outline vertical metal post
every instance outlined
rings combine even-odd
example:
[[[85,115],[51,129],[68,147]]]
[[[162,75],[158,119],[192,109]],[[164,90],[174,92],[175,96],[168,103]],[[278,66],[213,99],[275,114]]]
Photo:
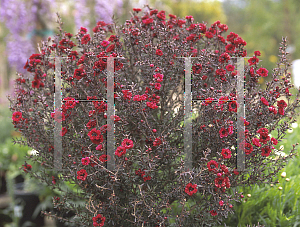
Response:
[[[240,171],[244,171],[245,169],[245,133],[244,135],[245,129],[244,123],[245,113],[244,92],[244,58],[237,58],[237,68],[238,72],[237,77],[237,170]]]
[[[108,72],[107,79],[107,119],[108,129],[111,129],[107,131],[107,153],[111,158],[107,163],[107,169],[112,171],[115,167],[114,154],[115,148],[115,144],[114,129],[115,131],[114,124],[114,117],[115,113],[114,104],[114,57],[108,57],[107,60],[107,74]]]

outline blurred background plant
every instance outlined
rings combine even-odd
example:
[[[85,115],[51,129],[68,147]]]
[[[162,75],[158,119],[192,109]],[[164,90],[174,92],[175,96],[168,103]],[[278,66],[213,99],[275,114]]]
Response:
[[[289,45],[290,61],[300,59],[300,40],[296,38],[300,32],[300,1],[294,0],[189,0],[115,0],[108,1],[98,0],[0,0],[0,50],[1,54],[0,63],[0,170],[1,174],[11,171],[11,177],[18,173],[19,169],[24,163],[23,157],[31,148],[22,148],[12,144],[12,136],[20,136],[13,133],[13,126],[6,96],[13,93],[13,81],[16,77],[16,71],[27,74],[23,67],[28,58],[34,51],[39,52],[37,43],[56,33],[56,12],[59,12],[64,22],[64,27],[68,33],[76,33],[81,26],[91,30],[97,21],[102,20],[106,22],[112,22],[112,14],[119,23],[125,23],[126,18],[130,18],[129,11],[133,8],[141,8],[148,3],[151,7],[166,11],[166,16],[170,13],[182,17],[193,14],[194,22],[206,22],[210,24],[218,20],[227,24],[231,31],[240,35],[247,43],[248,56],[252,56],[254,51],[260,50],[262,63],[271,73],[271,69],[275,67],[278,53],[277,47],[281,40],[282,36],[287,36]],[[262,185],[251,188],[241,188],[244,192],[247,202],[236,205],[236,216],[230,216],[226,223],[231,226],[260,223],[269,226],[297,226],[300,218],[298,208],[298,186],[300,182],[299,167],[300,158],[298,156],[286,166],[285,171],[288,176],[284,178],[280,176],[278,186]],[[285,140],[281,141],[280,145],[288,149],[295,143],[300,142],[300,119],[298,119],[298,126],[292,129]],[[269,77],[260,79],[261,87],[264,87]],[[300,77],[295,71],[293,76]],[[252,197],[246,197],[248,193]]]

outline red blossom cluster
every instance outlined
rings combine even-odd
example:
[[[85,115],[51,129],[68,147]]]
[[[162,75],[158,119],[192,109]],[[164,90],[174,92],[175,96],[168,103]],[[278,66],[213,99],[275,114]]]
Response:
[[[228,26],[217,21],[210,26],[203,23],[195,23],[192,15],[181,19],[170,13],[168,19],[164,11],[152,10],[141,16],[141,9],[134,8],[132,18],[121,27],[114,27],[102,21],[98,22],[89,35],[87,28],[81,27],[76,35],[64,32],[56,39],[50,39],[42,44],[41,53],[31,55],[24,68],[34,75],[33,81],[20,76],[17,80],[17,95],[11,106],[13,124],[26,138],[29,146],[39,151],[39,158],[43,164],[39,171],[43,172],[44,163],[52,166],[55,152],[53,130],[57,122],[61,123],[60,134],[64,151],[62,157],[64,168],[71,170],[61,173],[59,178],[48,174],[41,174],[41,181],[52,182],[52,187],[62,191],[64,181],[74,182],[82,193],[65,192],[68,196],[89,200],[79,208],[71,207],[56,199],[54,204],[61,209],[72,210],[78,215],[78,227],[91,223],[95,226],[170,226],[171,221],[180,226],[190,226],[192,220],[199,220],[199,225],[220,223],[232,210],[231,200],[241,201],[241,194],[231,195],[228,189],[242,185],[270,180],[277,173],[265,173],[266,167],[262,162],[272,164],[273,160],[266,157],[275,155],[273,151],[293,119],[298,100],[291,102],[290,77],[287,71],[286,40],[282,42],[280,64],[286,67],[276,67],[265,90],[259,90],[258,78],[269,77],[269,71],[259,65],[260,52],[256,50],[243,69],[244,81],[244,104],[238,103],[237,80],[241,74],[236,60],[247,56],[246,43],[239,35],[228,31]],[[186,169],[184,120],[185,114],[184,92],[181,88],[185,85],[185,62],[191,59],[192,91],[193,110],[198,110],[198,117],[192,119],[192,169]],[[54,109],[54,90],[53,72],[55,65],[54,59],[49,58],[54,51],[59,56],[63,56],[61,74],[63,83],[61,108]],[[114,114],[108,116],[107,98],[109,62],[113,57]],[[254,170],[253,174],[238,170],[236,161],[237,148],[245,151],[246,168]],[[108,153],[107,134],[114,130],[115,146],[111,157]],[[190,202],[197,205],[181,206],[178,213],[171,207]],[[33,173],[31,165],[24,163],[23,171]],[[237,117],[243,105],[246,116]],[[277,138],[269,136],[278,127]],[[237,137],[242,135],[244,140],[237,144]],[[114,128],[107,123],[110,118],[114,123]],[[288,119],[285,123],[279,125],[280,119]],[[237,122],[245,126],[238,130]],[[111,160],[114,164],[114,169],[110,169]]]

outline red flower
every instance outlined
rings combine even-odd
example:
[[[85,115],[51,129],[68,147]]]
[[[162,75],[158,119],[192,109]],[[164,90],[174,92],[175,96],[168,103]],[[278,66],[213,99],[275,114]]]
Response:
[[[87,176],[87,173],[85,169],[81,169],[80,171],[77,171],[77,179],[80,180],[85,181]]]
[[[111,160],[109,159],[111,159],[109,155],[106,155],[104,154],[100,156],[99,159],[101,162],[106,162]]]
[[[254,56],[255,57],[250,58],[248,61],[250,66],[253,65],[257,64],[259,61],[259,59],[258,58]]]
[[[142,10],[139,8],[133,8],[133,11],[138,12]]]
[[[248,156],[253,150],[253,148],[251,144],[247,143],[245,143],[245,152]]]
[[[135,174],[141,176],[142,178],[145,174],[145,171],[143,171],[140,169],[139,169],[135,171]]]
[[[216,171],[216,170],[218,167],[218,163],[216,161],[212,160],[208,162],[207,165],[209,171],[217,172]]]
[[[68,131],[66,127],[62,127],[62,131],[60,132],[60,136],[64,136]]]
[[[213,36],[214,34],[208,31],[206,31],[205,36],[210,39],[214,37]]]
[[[116,156],[121,157],[121,156],[126,154],[126,148],[122,146],[120,146],[116,149],[115,154]]]
[[[89,157],[84,157],[86,158],[82,158],[81,161],[82,165],[89,165],[90,161]]]
[[[269,133],[267,128],[259,128],[261,129],[257,130],[257,133],[262,134],[268,134]]]
[[[78,68],[80,69],[75,69],[74,74],[73,78],[74,76],[74,78],[79,80],[83,77],[87,75],[86,74],[83,69],[84,68]]]
[[[83,27],[80,28],[80,33],[83,34],[85,34],[87,31],[87,29]]]
[[[227,71],[234,71],[235,67],[236,66],[231,65],[227,65],[226,68]]]
[[[261,147],[261,143],[260,145],[259,140],[258,138],[253,138],[252,141],[253,144],[258,147]]]
[[[123,96],[126,101],[126,99],[130,100],[132,96],[132,92],[128,90],[122,90]]]
[[[222,200],[220,200],[219,203],[220,206],[223,206],[224,205],[224,201]]]
[[[24,172],[27,172],[31,170],[32,168],[33,167],[29,164],[27,164],[26,161],[24,165],[22,165],[23,167]]]
[[[37,80],[32,81],[32,88],[39,88],[41,85],[42,84],[40,80],[39,79],[35,79]]]
[[[112,44],[106,49],[106,52],[110,52],[114,50],[115,46],[116,45]]]
[[[163,52],[159,49],[156,50],[156,55],[162,56],[163,54]]]
[[[225,52],[226,53],[221,54],[219,58],[219,62],[224,63],[225,61],[227,64],[230,59],[231,58],[229,54]]]
[[[214,210],[211,210],[210,212],[212,216],[216,216],[217,214],[218,213]]]
[[[231,101],[231,103],[230,101],[228,105],[229,109],[227,109],[231,112],[237,112],[237,105],[236,101]]]
[[[100,45],[104,47],[107,47],[108,46],[110,42],[106,40],[103,40]]]
[[[16,112],[14,112],[12,116],[12,120],[17,122],[21,120],[22,118],[22,113],[18,111]]]
[[[153,23],[153,18],[149,18],[142,20],[143,23],[147,25]]]
[[[269,111],[274,113],[276,116],[277,112],[277,111],[275,107],[274,106],[270,106],[269,109]]]
[[[88,134],[88,135],[90,138],[90,139],[93,143],[98,145],[99,144],[102,142],[103,142],[103,137],[100,130],[98,130],[95,128],[93,128]]]
[[[146,176],[148,177],[143,177],[144,182],[148,181],[146,180],[151,180],[151,176]]]
[[[162,20],[165,20],[166,19],[165,15],[165,11],[160,11],[157,15],[158,18]]]
[[[202,65],[201,64],[197,64],[194,66],[192,66],[193,73],[196,74],[200,74],[200,73],[202,69]]]
[[[284,108],[280,108],[279,107],[278,112],[280,115],[284,115]]]
[[[265,144],[270,140],[270,136],[266,133],[261,133],[260,136],[259,142],[263,142],[261,143]]]
[[[219,130],[220,138],[227,137],[228,135],[228,133],[226,129],[224,128],[222,128]]]
[[[133,147],[133,141],[128,139],[124,139],[122,143],[120,144],[127,149],[129,149]]]
[[[89,34],[87,34],[83,36],[81,40],[82,45],[83,44],[87,44],[91,39]]]
[[[191,196],[197,192],[197,184],[192,185],[194,184],[190,183],[188,183],[186,186],[185,191],[187,194]]]
[[[261,55],[260,51],[254,51],[255,56],[261,56]]]
[[[278,143],[277,139],[276,139],[273,137],[272,136],[271,141],[274,145],[277,145]]]
[[[156,138],[154,142],[153,141],[153,146],[159,146],[162,142],[160,138]]]
[[[277,101],[277,104],[278,108],[283,108],[287,107],[287,103],[283,100],[279,100],[281,101]]]
[[[226,45],[225,50],[226,48],[226,52],[230,53],[234,53],[235,51],[235,45],[231,44],[227,44],[229,45]]]
[[[162,74],[158,73],[152,76],[157,79],[155,80],[158,82],[162,82],[163,80],[164,75]]]
[[[96,215],[98,216],[92,218],[93,222],[93,226],[98,226],[102,227],[103,226],[106,219],[106,218],[104,217],[100,214]]]
[[[215,178],[214,183],[215,181],[215,186],[218,188],[226,187],[225,186],[224,178],[222,176],[218,176],[220,177]]]
[[[269,104],[267,100],[263,97],[261,97],[261,100],[264,105],[269,106]]]
[[[222,149],[222,152],[221,153],[224,159],[227,159],[231,158],[231,151],[228,149]]]
[[[255,72],[258,74],[263,77],[267,77],[268,75],[268,70],[264,68],[260,68]]]
[[[269,156],[272,150],[271,151],[270,147],[267,146],[267,147],[262,148],[261,151],[262,151],[261,155],[267,157]]]
[[[161,86],[161,84],[159,83],[155,83],[155,88],[156,90],[160,90]]]

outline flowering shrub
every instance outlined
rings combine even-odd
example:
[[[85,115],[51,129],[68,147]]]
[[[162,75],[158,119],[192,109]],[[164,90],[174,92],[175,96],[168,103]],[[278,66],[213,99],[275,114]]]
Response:
[[[17,142],[25,143],[40,152],[33,160],[41,163],[40,169],[25,170],[63,193],[63,198],[54,200],[55,207],[60,210],[72,210],[76,215],[73,222],[85,226],[189,226],[219,223],[234,209],[230,201],[239,201],[243,195],[234,192],[234,188],[240,185],[267,182],[283,167],[285,161],[294,155],[294,147],[288,157],[272,160],[274,147],[294,120],[295,110],[299,102],[298,98],[292,101],[289,89],[291,88],[286,49],[286,39],[282,42],[280,62],[273,72],[265,90],[259,90],[258,79],[270,75],[267,70],[259,66],[260,51],[256,51],[244,68],[245,89],[244,94],[246,118],[238,118],[237,77],[241,71],[237,71],[236,59],[247,56],[245,40],[232,32],[226,34],[228,27],[218,21],[210,26],[202,23],[193,23],[193,16],[180,19],[170,14],[167,20],[164,11],[153,10],[141,16],[141,9],[133,9],[133,17],[123,26],[113,26],[100,21],[90,34],[83,26],[73,38],[72,34],[63,32],[60,24],[60,32],[55,38],[43,43],[40,53],[31,55],[24,68],[33,74],[33,79],[20,77],[17,81],[17,98],[11,102],[13,124],[27,140]],[[185,169],[184,134],[184,83],[186,57],[192,57],[192,92],[193,108],[199,114],[192,119],[192,169]],[[62,94],[63,100],[61,116],[58,109],[54,110],[54,88],[53,73],[56,64],[52,55],[61,56]],[[54,126],[59,121],[61,125],[63,171],[55,175],[48,169],[54,167]],[[107,117],[108,57],[114,57],[114,93],[115,115]],[[109,156],[107,135],[112,129],[106,119],[114,120],[116,146],[113,157]],[[245,171],[238,171],[237,166],[237,150],[245,144]],[[237,125],[240,120],[245,127],[245,140],[237,144]],[[72,183],[78,191],[65,191],[62,186],[67,181]],[[78,199],[85,200],[85,205],[76,207],[72,201]],[[113,159],[115,164],[113,170],[109,169],[107,163]],[[270,137],[268,133],[278,130],[277,138]]]

